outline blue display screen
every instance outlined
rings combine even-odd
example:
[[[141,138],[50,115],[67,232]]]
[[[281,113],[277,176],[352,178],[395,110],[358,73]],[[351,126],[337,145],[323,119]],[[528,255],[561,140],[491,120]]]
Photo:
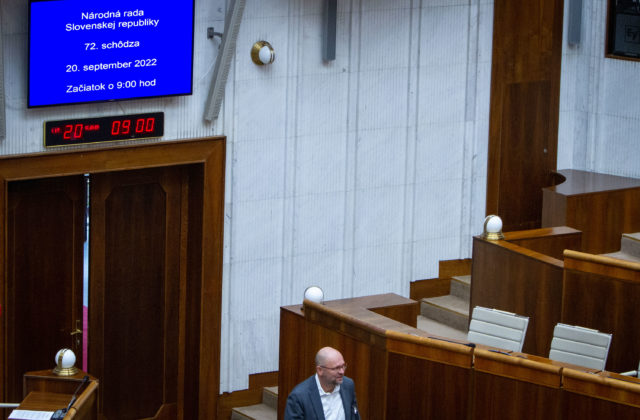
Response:
[[[92,102],[192,94],[194,0],[178,1],[156,0],[30,0],[29,55],[29,83],[28,106],[33,107]]]

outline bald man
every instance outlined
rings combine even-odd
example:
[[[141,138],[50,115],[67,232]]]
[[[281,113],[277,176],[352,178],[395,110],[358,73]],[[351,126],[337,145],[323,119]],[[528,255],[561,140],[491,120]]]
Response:
[[[288,396],[285,412],[285,420],[296,420],[300,419],[311,420],[360,420],[356,399],[354,381],[344,375],[347,366],[341,353],[336,349],[329,347],[324,347],[318,351],[315,358],[316,374],[297,385]]]

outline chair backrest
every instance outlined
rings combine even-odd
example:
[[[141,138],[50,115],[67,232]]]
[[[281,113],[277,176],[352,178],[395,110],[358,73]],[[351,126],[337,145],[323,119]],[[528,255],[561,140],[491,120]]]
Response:
[[[520,352],[522,349],[528,325],[529,318],[509,312],[477,306],[473,310],[467,340],[471,342],[512,351]]]
[[[549,355],[550,359],[569,363],[577,365],[600,370],[604,370],[609,350],[612,335],[592,329],[558,323],[555,327]]]

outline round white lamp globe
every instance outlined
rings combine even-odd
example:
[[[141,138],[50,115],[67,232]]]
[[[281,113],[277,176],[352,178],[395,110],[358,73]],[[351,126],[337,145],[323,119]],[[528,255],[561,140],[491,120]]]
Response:
[[[266,45],[259,49],[259,57],[260,61],[264,64],[269,64],[273,62],[275,57],[274,56],[273,50],[268,46]]]
[[[304,299],[306,299],[316,303],[323,304],[324,294],[321,288],[317,286],[311,286],[307,288],[306,287],[304,294]]]
[[[485,218],[484,227],[483,238],[491,240],[496,240],[505,238],[502,232],[503,223],[500,217],[496,215],[490,215]]]
[[[54,368],[54,373],[61,376],[69,376],[73,375],[79,371],[75,366],[76,358],[75,353],[70,349],[66,348],[58,351],[55,356],[56,368]]]

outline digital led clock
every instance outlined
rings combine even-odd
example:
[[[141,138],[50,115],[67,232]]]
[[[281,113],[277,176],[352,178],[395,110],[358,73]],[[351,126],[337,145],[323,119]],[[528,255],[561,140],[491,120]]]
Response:
[[[164,112],[159,112],[151,113],[128,115],[51,121],[45,122],[44,131],[44,147],[54,147],[83,144],[119,141],[148,138],[162,137],[164,133]]]

